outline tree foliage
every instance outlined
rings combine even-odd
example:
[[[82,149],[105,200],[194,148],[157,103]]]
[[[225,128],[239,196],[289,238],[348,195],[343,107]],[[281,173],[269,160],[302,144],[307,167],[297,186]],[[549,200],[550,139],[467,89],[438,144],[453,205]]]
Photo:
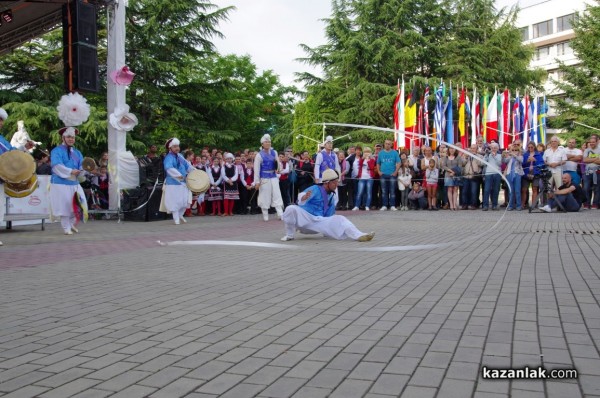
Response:
[[[147,144],[160,144],[170,137],[177,136],[185,147],[216,146],[234,150],[249,146],[257,146],[261,135],[266,131],[276,135],[283,129],[289,133],[295,88],[283,86],[272,71],[259,72],[249,57],[223,56],[216,52],[212,40],[222,35],[217,29],[218,23],[226,19],[233,7],[219,8],[206,0],[130,0],[127,10],[126,31],[126,58],[128,66],[137,74],[127,93],[127,102],[140,123],[128,136],[128,148],[140,155]],[[9,139],[16,126],[17,120],[23,120],[33,138],[49,146],[58,143],[57,129],[63,126],[57,116],[56,107],[63,92],[62,29],[58,29],[27,43],[0,59],[0,104],[10,112],[4,132]],[[92,109],[90,119],[80,129],[81,133],[77,145],[88,155],[97,155],[106,150],[107,140],[106,85],[106,13],[99,12],[98,51],[101,87],[100,93],[83,93]]]
[[[571,40],[571,46],[582,64],[572,66],[561,63],[559,69],[562,73],[563,81],[555,81],[556,86],[563,94],[556,101],[558,116],[554,121],[554,126],[568,129],[568,135],[584,140],[592,133],[598,133],[583,126],[571,122],[574,121],[594,127],[600,127],[600,48],[598,44],[600,40],[600,1],[595,0],[593,4],[588,4],[584,13],[572,22],[575,33],[575,37]]]
[[[480,89],[504,86],[525,88],[539,85],[543,73],[527,69],[534,49],[522,45],[520,31],[514,25],[517,9],[495,10],[493,0],[332,0],[332,16],[326,20],[327,44],[313,48],[302,46],[308,56],[300,60],[323,69],[324,75],[321,79],[309,74],[298,74],[299,80],[307,84],[307,99],[317,103],[314,119],[366,125],[392,126],[392,106],[399,77],[404,77],[410,90],[412,84],[424,85],[426,81],[438,82],[442,79],[447,82],[474,84]],[[371,141],[383,138],[371,131],[355,132],[358,140]]]

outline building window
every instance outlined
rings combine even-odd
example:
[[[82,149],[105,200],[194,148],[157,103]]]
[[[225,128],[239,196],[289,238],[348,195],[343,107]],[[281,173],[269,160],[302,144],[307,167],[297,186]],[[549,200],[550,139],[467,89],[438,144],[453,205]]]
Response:
[[[557,18],[557,32],[559,32],[567,30],[572,29],[572,22],[576,19],[576,15],[575,13],[563,16]]]
[[[535,48],[534,59],[537,61],[545,59],[549,57],[550,53],[550,46],[543,46]]]
[[[529,40],[529,27],[524,27],[520,28],[521,35],[522,37],[522,41],[526,41]]]
[[[569,40],[565,42],[559,43],[557,45],[557,55],[560,56],[565,55],[569,55],[573,53]]]
[[[551,34],[553,33],[552,24],[552,20],[548,20],[543,22],[541,22],[533,25],[533,38],[536,38]]]

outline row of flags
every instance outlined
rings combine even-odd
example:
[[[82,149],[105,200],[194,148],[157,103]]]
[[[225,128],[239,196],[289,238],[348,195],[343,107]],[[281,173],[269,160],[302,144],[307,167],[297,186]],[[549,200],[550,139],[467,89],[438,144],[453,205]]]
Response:
[[[504,149],[516,139],[521,140],[525,149],[528,141],[545,144],[547,114],[549,107],[546,97],[530,96],[526,92],[521,98],[518,91],[513,99],[508,89],[499,92],[496,88],[491,98],[487,90],[481,97],[474,86],[470,98],[466,88],[458,89],[456,110],[454,106],[451,84],[446,95],[446,86],[442,81],[435,92],[435,107],[433,111],[433,126],[430,128],[430,115],[429,108],[430,86],[426,83],[423,95],[419,98],[416,84],[411,91],[405,96],[405,83],[398,81],[398,93],[394,102],[394,148],[411,148],[416,145],[427,145],[435,149],[440,141],[445,141],[451,144],[460,143],[465,147],[476,142],[476,137],[482,135],[485,142],[496,141]],[[428,137],[424,139],[404,132],[413,132]],[[454,117],[455,109],[459,116]]]

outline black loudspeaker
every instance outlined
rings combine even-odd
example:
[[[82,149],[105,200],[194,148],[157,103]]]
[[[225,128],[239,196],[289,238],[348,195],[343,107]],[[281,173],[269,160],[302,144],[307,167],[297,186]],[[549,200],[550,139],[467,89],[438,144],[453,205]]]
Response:
[[[63,57],[65,88],[67,92],[79,91],[98,92],[100,87],[98,72],[97,41],[96,9],[94,5],[85,3],[80,0],[74,0],[70,3],[63,6]]]
[[[147,210],[146,206],[134,211],[138,207],[143,204],[148,200],[148,196],[149,192],[145,187],[122,191],[123,192],[122,209],[124,213],[124,219],[128,221],[147,221]]]
[[[147,206],[147,221],[154,221],[165,220],[167,216],[167,213],[159,211],[162,194],[162,187],[158,186],[157,187],[153,194],[149,198]],[[147,187],[148,193],[152,193],[152,187]]]
[[[85,3],[80,0],[74,0],[71,4],[72,38],[72,43],[80,43],[95,47],[97,46],[97,27],[96,8],[93,4]]]

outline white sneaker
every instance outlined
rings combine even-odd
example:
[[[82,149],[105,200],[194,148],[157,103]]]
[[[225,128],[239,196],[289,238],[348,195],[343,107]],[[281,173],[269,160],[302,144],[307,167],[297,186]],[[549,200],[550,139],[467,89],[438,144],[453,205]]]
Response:
[[[366,242],[371,241],[374,237],[375,236],[375,232],[370,232],[370,233],[360,236],[358,239],[359,242]]]
[[[391,206],[390,209],[392,211],[397,211],[398,210],[395,206]]]
[[[387,209],[387,207],[386,206],[382,206],[380,209],[380,211],[386,211]]]
[[[352,207],[352,211],[357,211],[360,209],[358,207],[354,207],[353,209]]]
[[[0,240],[0,246],[4,245],[3,244]]]
[[[67,235],[73,235],[73,232],[70,230],[66,231],[64,231],[64,234]]]
[[[180,220],[184,223],[187,223],[187,220],[182,216],[180,216]]]
[[[280,241],[289,241],[294,240],[294,237],[291,237],[287,235],[286,235],[280,239],[282,240]]]
[[[539,209],[545,212],[550,213],[552,212],[552,210],[549,205],[546,205],[542,207]]]
[[[365,211],[370,211],[370,208],[369,207],[365,207]]]
[[[268,217],[268,212],[267,214],[263,214],[263,220],[266,222],[268,222],[269,218]]]
[[[177,225],[180,225],[180,221],[178,220],[173,222],[175,223],[173,224]]]
[[[71,231],[75,233],[79,233],[79,231],[75,226],[71,226]]]

